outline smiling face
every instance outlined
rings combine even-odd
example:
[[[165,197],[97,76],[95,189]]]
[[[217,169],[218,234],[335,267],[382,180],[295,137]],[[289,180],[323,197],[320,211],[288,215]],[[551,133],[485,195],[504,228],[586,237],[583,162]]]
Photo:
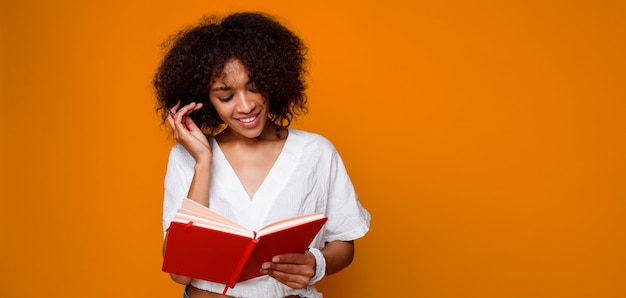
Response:
[[[250,77],[247,68],[237,59],[231,59],[225,63],[222,73],[214,78],[209,87],[209,98],[211,103],[234,137],[243,137],[251,139],[261,136],[268,122],[269,101],[256,87]]]

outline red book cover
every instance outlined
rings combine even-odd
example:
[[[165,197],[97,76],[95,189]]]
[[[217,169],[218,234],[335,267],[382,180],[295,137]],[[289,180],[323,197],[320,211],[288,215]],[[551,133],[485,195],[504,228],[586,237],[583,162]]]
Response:
[[[288,253],[304,253],[327,219],[323,214],[317,213],[290,218],[274,223],[262,228],[257,232],[248,230],[232,221],[189,199],[185,199],[182,206],[178,211],[168,230],[162,270],[171,273],[221,283],[231,288],[238,282],[261,276],[260,268],[263,263],[271,260],[272,256]]]

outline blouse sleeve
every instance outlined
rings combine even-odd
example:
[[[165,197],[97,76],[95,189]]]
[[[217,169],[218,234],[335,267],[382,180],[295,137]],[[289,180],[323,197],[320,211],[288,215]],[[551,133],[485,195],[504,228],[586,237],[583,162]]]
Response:
[[[370,214],[360,203],[342,160],[334,146],[330,158],[328,194],[326,213],[329,218],[324,230],[323,241],[328,242],[337,240],[348,241],[357,239],[363,236],[368,232],[370,223]]]
[[[164,183],[164,195],[162,220],[163,230],[167,231],[171,222],[177,211],[182,205],[183,200],[187,195],[193,176],[193,167],[195,163],[192,157],[181,145],[177,144],[170,151]]]

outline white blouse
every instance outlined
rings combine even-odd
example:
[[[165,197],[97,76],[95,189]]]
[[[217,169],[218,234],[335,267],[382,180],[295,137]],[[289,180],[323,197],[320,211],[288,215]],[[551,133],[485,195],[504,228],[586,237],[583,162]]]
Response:
[[[320,135],[290,128],[287,140],[278,158],[251,200],[214,138],[210,138],[213,154],[209,208],[251,230],[255,230],[279,220],[309,213],[323,212],[329,219],[309,247],[322,248],[326,242],[338,240],[348,241],[363,237],[369,229],[370,215],[360,204],[340,156],[330,141]],[[188,192],[194,172],[195,161],[182,145],[178,144],[171,149],[165,179],[165,191],[163,211],[163,227],[165,232]],[[312,285],[300,290],[292,289],[268,276],[262,276],[257,278],[238,283],[234,288],[228,290],[227,295],[239,297],[262,297],[272,298],[296,295],[313,298],[323,297]],[[220,294],[225,285],[203,280],[193,279],[192,286]]]

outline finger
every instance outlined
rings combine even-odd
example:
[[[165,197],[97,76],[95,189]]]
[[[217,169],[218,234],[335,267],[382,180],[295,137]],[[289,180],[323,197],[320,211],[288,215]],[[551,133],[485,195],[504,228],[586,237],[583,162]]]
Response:
[[[292,274],[287,273],[278,271],[271,270],[268,275],[272,277],[282,283],[290,287],[295,289],[299,289],[305,287],[310,281],[310,277]]]
[[[203,106],[203,103],[195,103],[195,106],[192,111],[200,110]]]
[[[175,114],[180,106],[181,102],[180,101],[176,101],[178,102],[169,110],[171,115]]]
[[[293,275],[310,277],[314,276],[315,272],[315,270],[313,267],[305,265],[287,264],[275,264],[272,271],[281,272],[288,274],[293,274]]]
[[[304,277],[308,279],[312,278],[315,274],[315,264],[305,264],[283,263],[267,262],[261,265],[261,273],[265,274],[269,274],[274,273],[278,275],[284,274]]]
[[[192,102],[178,109],[180,102],[176,102],[178,103],[170,110],[170,114],[168,117],[168,121],[172,127],[173,133],[175,139],[180,142],[190,137],[194,137],[200,141],[206,144],[206,138],[203,134],[201,138],[196,135],[200,130],[199,128],[189,116],[191,113],[200,109],[203,107],[203,103],[198,103]]]
[[[185,116],[189,114],[194,111],[201,109],[204,105],[201,103],[192,102],[186,105],[179,109],[180,103],[181,102],[177,102],[177,104],[169,110],[170,115],[174,116],[179,113]]]
[[[170,112],[166,119],[172,129],[176,128],[174,126],[174,116],[173,118],[174,113],[170,111]]]
[[[199,129],[190,117],[184,117],[183,120],[185,122],[183,122],[189,130],[199,130]],[[193,112],[201,109],[203,105],[202,103],[197,103],[193,106],[188,107],[190,108],[187,112],[187,116]]]
[[[300,264],[305,264],[307,260],[306,255],[304,254],[289,253],[289,254],[278,255],[273,257],[272,262],[277,263],[281,263]]]
[[[190,137],[193,137],[205,145],[210,146],[208,143],[204,134],[198,135],[201,131],[195,123],[189,116],[192,112],[201,109],[203,105],[201,103],[197,103],[193,102],[186,105],[178,110],[176,114],[173,117],[174,127],[174,137],[177,141],[181,142],[185,139],[189,140]]]
[[[179,109],[174,116],[175,122],[178,126],[178,124],[184,125],[187,123],[188,117],[192,112],[196,110],[197,104],[194,102],[192,102]]]
[[[173,116],[174,118],[174,122],[177,127],[184,124],[184,119],[189,113],[193,111],[193,106],[194,108],[197,104],[193,102],[184,106],[178,110],[177,110]]]
[[[175,114],[182,113],[186,115],[198,109],[197,107],[199,104],[195,102],[192,102],[188,104],[179,109]]]
[[[183,119],[185,127],[190,131],[195,131],[199,130],[198,126],[195,123],[191,118],[192,117],[184,117],[184,119]]]
[[[166,119],[168,122],[171,128],[174,129],[174,116],[176,113],[180,105],[180,101],[176,101],[178,102],[172,107],[168,109],[169,114]]]

